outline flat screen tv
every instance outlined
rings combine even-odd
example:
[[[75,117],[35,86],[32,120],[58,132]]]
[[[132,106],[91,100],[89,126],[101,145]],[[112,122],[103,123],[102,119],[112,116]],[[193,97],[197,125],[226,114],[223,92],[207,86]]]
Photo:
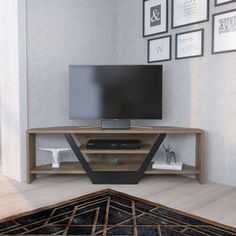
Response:
[[[116,120],[151,119],[162,119],[162,65],[71,65],[69,68],[70,92],[69,90],[70,100],[69,111],[70,115],[70,119],[83,120],[87,119]]]

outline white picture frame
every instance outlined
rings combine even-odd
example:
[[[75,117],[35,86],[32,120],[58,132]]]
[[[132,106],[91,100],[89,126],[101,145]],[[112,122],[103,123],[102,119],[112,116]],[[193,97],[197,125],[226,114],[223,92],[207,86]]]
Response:
[[[199,30],[195,30],[182,33],[176,34],[175,43],[175,59],[183,59],[187,58],[200,57],[204,55],[204,29],[197,29]]]
[[[166,36],[148,40],[148,63],[152,63],[156,62],[167,61],[171,60],[172,48],[172,39],[171,35],[167,36]]]
[[[168,31],[168,0],[144,0],[143,3],[143,37],[147,37],[153,35],[164,33]]]
[[[212,40],[212,54],[215,54],[228,52],[232,52],[236,51],[236,9],[232,10],[226,11],[225,12],[217,13],[212,16],[213,17],[212,24],[213,29]]]
[[[192,1],[186,0],[172,0],[172,28],[176,28],[184,26],[188,26],[190,25],[199,23],[209,21],[209,0],[190,0]]]
[[[226,4],[232,3],[235,2],[236,4],[236,0],[215,0],[215,6],[220,6]]]

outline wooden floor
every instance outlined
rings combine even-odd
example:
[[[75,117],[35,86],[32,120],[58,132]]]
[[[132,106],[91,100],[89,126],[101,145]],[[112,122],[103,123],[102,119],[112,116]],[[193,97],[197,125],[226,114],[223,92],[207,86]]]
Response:
[[[23,183],[18,183],[5,177],[0,174],[0,218],[2,218],[55,203],[106,188],[110,188],[163,204],[167,206],[219,222],[228,225],[236,227],[236,188],[212,183],[208,183],[203,185],[198,184],[195,180],[186,177],[174,176],[150,176],[144,177],[138,185],[93,185],[85,175],[75,176],[77,175],[67,176],[46,176],[38,178],[30,185]]]

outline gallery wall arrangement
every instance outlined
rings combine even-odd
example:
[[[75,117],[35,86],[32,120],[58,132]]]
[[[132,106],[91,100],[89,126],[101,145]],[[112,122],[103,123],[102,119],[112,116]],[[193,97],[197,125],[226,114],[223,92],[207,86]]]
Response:
[[[161,34],[168,33],[168,15],[171,8],[171,29],[181,28],[192,25],[212,21],[212,28],[211,32],[212,38],[212,55],[220,53],[232,52],[236,51],[236,9],[235,9],[214,14],[210,17],[209,5],[210,1],[208,0],[172,0],[170,5],[168,0],[143,0],[143,37],[148,37]],[[194,30],[175,33],[175,40],[172,39],[172,35],[167,35],[156,38],[152,38],[148,40],[147,61],[150,63],[172,60],[172,51],[175,51],[175,60],[204,56],[204,27]],[[215,0],[215,7],[219,8],[219,6],[236,2],[236,0]],[[174,42],[174,46],[172,46],[173,40]]]

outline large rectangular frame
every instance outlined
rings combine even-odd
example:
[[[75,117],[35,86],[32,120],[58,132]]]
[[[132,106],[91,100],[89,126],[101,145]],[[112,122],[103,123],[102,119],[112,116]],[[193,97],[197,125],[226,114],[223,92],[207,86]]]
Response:
[[[204,29],[202,29],[204,28],[200,29],[184,32],[176,34],[175,39],[175,59],[179,60],[180,59],[192,58],[204,56]],[[183,57],[177,57],[178,53],[177,55],[178,47],[178,43],[177,39],[179,35],[181,35],[194,33],[196,32],[201,32],[201,54],[189,56]]]
[[[235,49],[225,50],[217,51],[213,50],[215,49],[215,17],[221,15],[227,14],[228,13],[235,12],[235,18],[236,16],[236,9],[231,10],[218,13],[212,15],[212,54],[217,54],[231,52],[235,52],[236,50],[236,46],[235,44]],[[224,44],[222,41],[222,45],[227,45],[229,44]],[[236,40],[235,38],[234,42],[236,42]],[[236,35],[235,37],[236,39]],[[227,35],[228,37],[228,34]]]
[[[175,7],[174,3],[175,3],[179,0],[172,0],[172,4],[171,17],[172,17],[171,24],[172,29],[182,27],[191,25],[195,24],[209,21],[209,0],[203,0],[206,1],[206,18],[204,19],[200,19],[196,21],[187,23],[186,24],[182,24],[175,26],[174,25],[174,13]],[[199,1],[201,0],[197,0]]]
[[[217,3],[217,0],[215,0],[215,6],[219,6],[231,3],[236,3],[236,0],[229,0],[222,3]]]

